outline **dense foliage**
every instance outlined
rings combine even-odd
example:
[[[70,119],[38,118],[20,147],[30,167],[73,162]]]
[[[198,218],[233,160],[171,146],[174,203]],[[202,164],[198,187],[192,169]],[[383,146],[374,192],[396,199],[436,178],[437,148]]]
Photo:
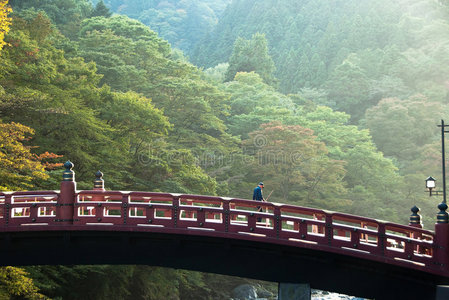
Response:
[[[8,15],[11,11],[11,7],[7,6],[8,2],[8,0],[1,0],[0,3],[0,51],[4,44],[5,44],[4,39],[5,34],[9,31],[9,27],[11,23],[11,19]]]
[[[446,3],[427,0],[367,1],[250,0],[166,1],[110,0],[9,0],[14,10],[11,26],[7,15],[10,9],[0,0],[0,34],[6,33],[0,59],[0,190],[57,189],[62,173],[54,167],[68,158],[74,162],[79,189],[91,189],[95,170],[103,170],[107,189],[158,191],[215,195],[249,198],[256,183],[263,180],[272,201],[334,210],[407,223],[409,208],[416,204],[425,211],[427,228],[436,208],[422,192],[423,180],[430,174],[439,174],[439,138],[436,123],[448,113],[449,17]],[[36,299],[44,297],[72,299],[227,299],[232,288],[243,280],[202,273],[137,266],[35,266],[26,269],[0,268],[0,295]],[[204,71],[193,65],[181,51],[180,47],[196,63],[209,67]]]
[[[170,42],[173,47],[178,48],[190,54],[194,46],[198,42],[213,29],[226,6],[231,0],[155,0],[146,1],[134,0],[106,0],[103,2],[115,12],[125,15],[138,20],[148,26],[162,37]]]
[[[225,77],[225,81],[232,81],[238,72],[253,72],[253,71],[261,76],[265,83],[275,85],[276,81],[273,74],[275,70],[273,59],[269,56],[267,41],[264,35],[258,33],[252,36],[251,40],[245,40],[239,37],[235,42],[233,52],[229,60],[229,65]]]
[[[447,60],[449,27],[448,21],[448,9],[441,2],[424,0],[368,1],[352,0],[348,1],[268,0],[264,1],[252,0],[236,0],[230,4],[212,33],[203,42],[199,43],[191,60],[202,66],[211,67],[229,60],[233,52],[233,43],[240,38],[248,39],[255,33],[264,33],[268,41],[269,50],[276,67],[275,77],[279,79],[281,91],[285,93],[301,93],[304,88],[312,89],[321,95],[319,99],[310,99],[343,111],[350,113],[353,120],[361,120],[366,109],[386,97],[408,97],[418,93],[426,95],[430,101],[444,101],[447,97],[447,90],[444,79],[449,71]]]

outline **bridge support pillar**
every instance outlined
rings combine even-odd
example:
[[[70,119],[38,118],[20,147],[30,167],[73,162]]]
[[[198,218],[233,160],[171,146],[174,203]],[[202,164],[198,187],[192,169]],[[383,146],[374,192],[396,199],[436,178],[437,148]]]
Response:
[[[435,250],[434,258],[435,256],[436,263],[440,265],[440,268],[446,271],[449,269],[449,223],[436,223],[435,226],[435,235],[434,244],[436,245]]]
[[[437,285],[436,296],[435,300],[445,300],[449,299],[449,286],[438,286]]]
[[[278,300],[310,300],[311,298],[311,291],[310,284],[301,284],[283,283],[279,283],[278,290]]]

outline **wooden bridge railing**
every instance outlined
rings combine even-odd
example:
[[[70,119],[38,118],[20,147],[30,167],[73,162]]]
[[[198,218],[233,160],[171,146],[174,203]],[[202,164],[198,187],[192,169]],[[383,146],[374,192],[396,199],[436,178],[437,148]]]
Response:
[[[144,192],[107,191],[100,185],[89,191],[76,191],[74,180],[63,180],[60,191],[43,191],[0,193],[0,232],[32,230],[45,230],[50,227],[56,231],[58,226],[63,230],[124,230],[131,228],[135,230],[209,236],[251,240],[269,243],[275,243],[331,252],[403,266],[449,277],[447,240],[449,238],[446,224],[437,224],[436,233],[414,226],[406,226],[358,216],[290,205],[208,196]]]

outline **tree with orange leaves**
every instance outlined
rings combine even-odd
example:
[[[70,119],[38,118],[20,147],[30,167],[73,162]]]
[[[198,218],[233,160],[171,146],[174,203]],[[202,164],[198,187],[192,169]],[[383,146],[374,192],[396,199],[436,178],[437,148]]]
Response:
[[[332,159],[328,156],[328,150],[325,144],[315,136],[313,130],[297,125],[285,125],[279,122],[272,122],[261,125],[260,129],[249,133],[249,139],[243,141],[245,152],[253,158],[247,166],[250,171],[253,181],[262,180],[276,191],[276,197],[285,203],[291,203],[315,207],[323,207],[325,200],[338,196],[343,196],[346,192],[343,180],[345,173],[344,162]],[[348,203],[345,202],[338,203],[333,201],[327,204],[329,208],[336,209]]]
[[[29,189],[32,185],[32,181],[47,179],[48,175],[44,169],[54,167],[49,163],[41,163],[42,160],[55,158],[53,154],[47,152],[39,156],[32,153],[30,147],[23,144],[28,140],[30,135],[34,134],[34,130],[24,125],[17,123],[4,123],[0,122],[0,191]]]

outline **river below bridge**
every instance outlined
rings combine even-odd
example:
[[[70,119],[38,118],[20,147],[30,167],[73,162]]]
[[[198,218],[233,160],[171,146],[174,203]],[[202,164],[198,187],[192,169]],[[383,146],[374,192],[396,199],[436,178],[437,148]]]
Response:
[[[277,291],[271,289],[271,293],[266,287],[260,286],[255,286],[251,284],[243,284],[236,287],[232,292],[232,296],[229,300],[278,300]],[[314,300],[369,300],[367,299],[358,297],[335,293],[319,290],[311,289],[311,299]],[[293,293],[297,295],[290,294],[290,297],[294,296],[294,300],[296,300],[295,296],[301,298],[301,294]]]
[[[362,298],[351,296],[323,291],[319,290],[312,290],[312,295],[311,299],[314,300],[365,300],[365,298]]]

